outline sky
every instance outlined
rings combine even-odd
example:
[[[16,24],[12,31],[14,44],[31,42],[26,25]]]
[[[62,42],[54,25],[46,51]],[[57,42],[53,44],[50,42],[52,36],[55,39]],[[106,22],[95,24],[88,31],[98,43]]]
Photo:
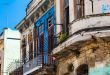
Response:
[[[0,0],[0,32],[4,31],[3,30],[3,28],[8,27],[14,29],[15,29],[15,26],[25,17],[26,13],[26,8],[28,4],[31,0]]]

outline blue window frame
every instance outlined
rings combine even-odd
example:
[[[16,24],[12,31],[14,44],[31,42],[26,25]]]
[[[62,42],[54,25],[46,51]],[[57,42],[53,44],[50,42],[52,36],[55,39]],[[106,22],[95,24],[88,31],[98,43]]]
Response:
[[[44,60],[43,59],[44,62],[42,63],[47,64],[48,64],[48,59],[49,61],[48,56],[48,30],[51,26],[52,24],[54,27],[54,35],[56,31],[55,22],[55,11],[54,4],[49,10],[45,12],[45,13],[41,18],[37,20],[35,24],[38,28],[38,35],[39,33],[38,40],[38,49],[39,51],[37,52],[40,52],[40,34],[42,34],[43,32],[44,36],[44,41],[43,39],[44,43],[43,50],[44,54],[44,58],[43,56]]]
[[[41,24],[38,28],[38,33],[40,36],[43,32],[43,24]]]

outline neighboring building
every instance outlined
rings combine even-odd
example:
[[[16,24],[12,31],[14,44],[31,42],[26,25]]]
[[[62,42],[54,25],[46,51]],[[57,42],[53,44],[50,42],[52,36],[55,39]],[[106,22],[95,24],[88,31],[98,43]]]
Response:
[[[1,70],[2,75],[9,75],[9,72],[7,71],[10,63],[17,60],[20,60],[20,35],[19,31],[12,30],[8,28],[5,28],[3,32],[0,36],[1,40],[3,40],[3,47],[1,48],[3,52],[3,55],[2,64],[3,62],[2,67],[2,72]]]
[[[51,52],[54,47],[55,43],[53,38],[56,33],[55,20],[55,13],[54,0],[32,0],[29,4],[26,11],[27,13],[26,17],[15,27],[21,32],[21,58],[23,62],[23,75],[36,75],[40,73],[44,73],[40,70],[44,67],[44,65],[52,64],[52,61]]]
[[[56,33],[60,33],[62,34],[57,36],[61,37],[58,39],[61,40],[57,42],[61,43],[55,48],[54,49],[52,53],[55,58],[59,61],[57,67],[57,74],[55,75],[110,75],[110,20],[109,22],[110,16],[110,0],[56,0],[56,24],[61,24],[58,29],[61,29],[56,31],[58,32]]]
[[[0,75],[3,75],[2,70],[3,72],[3,56],[4,58],[3,52],[4,44],[2,36],[0,39]]]

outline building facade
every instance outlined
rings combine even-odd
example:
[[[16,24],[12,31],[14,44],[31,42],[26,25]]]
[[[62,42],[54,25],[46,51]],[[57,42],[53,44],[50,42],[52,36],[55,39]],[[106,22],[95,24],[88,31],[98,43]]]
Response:
[[[110,48],[109,50],[110,44],[109,46],[110,41],[109,36],[110,38],[110,29],[109,31],[110,24],[109,20],[110,16],[110,12],[109,9],[110,5],[110,1],[108,0],[56,0],[56,24],[62,24],[58,27],[61,29],[56,31],[59,33],[62,33],[58,36],[61,38],[59,38],[61,43],[55,48],[53,50],[53,55],[58,61],[57,70],[57,74],[55,75],[107,75],[105,74],[110,75]]]
[[[0,41],[0,75],[3,75],[2,70],[3,72],[3,57],[4,59],[3,51],[4,43],[3,42],[3,38],[1,36]]]
[[[32,0],[29,4],[27,8],[27,13],[26,17],[15,27],[21,32],[21,57],[23,64],[23,75],[75,75],[110,75],[110,49],[109,51],[110,45],[110,38],[109,40],[110,34],[110,20],[109,22],[110,14],[110,1],[108,0]]]
[[[23,64],[23,75],[28,75],[32,74],[33,75],[42,74],[43,72],[41,70],[45,64],[47,67],[47,65],[52,64],[52,59],[51,55],[52,49],[53,49],[55,44],[55,39],[54,41],[53,37],[56,33],[55,26],[55,11],[54,0],[32,0],[29,4],[26,10],[27,14],[26,16],[16,27],[21,33],[21,57]]]
[[[9,75],[8,68],[10,63],[17,60],[20,60],[20,35],[19,31],[15,31],[8,28],[5,28],[3,32],[0,36],[0,40],[2,40],[3,41],[0,49],[1,49],[3,57],[1,59],[1,63],[4,63],[0,66],[2,66],[1,69],[2,69],[1,72],[2,74],[0,75]]]

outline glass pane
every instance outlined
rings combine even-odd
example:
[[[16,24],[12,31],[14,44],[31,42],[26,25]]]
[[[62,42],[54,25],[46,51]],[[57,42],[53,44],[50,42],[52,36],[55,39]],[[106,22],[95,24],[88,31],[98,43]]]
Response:
[[[43,25],[40,25],[39,28],[39,33],[40,35],[43,31]]]

